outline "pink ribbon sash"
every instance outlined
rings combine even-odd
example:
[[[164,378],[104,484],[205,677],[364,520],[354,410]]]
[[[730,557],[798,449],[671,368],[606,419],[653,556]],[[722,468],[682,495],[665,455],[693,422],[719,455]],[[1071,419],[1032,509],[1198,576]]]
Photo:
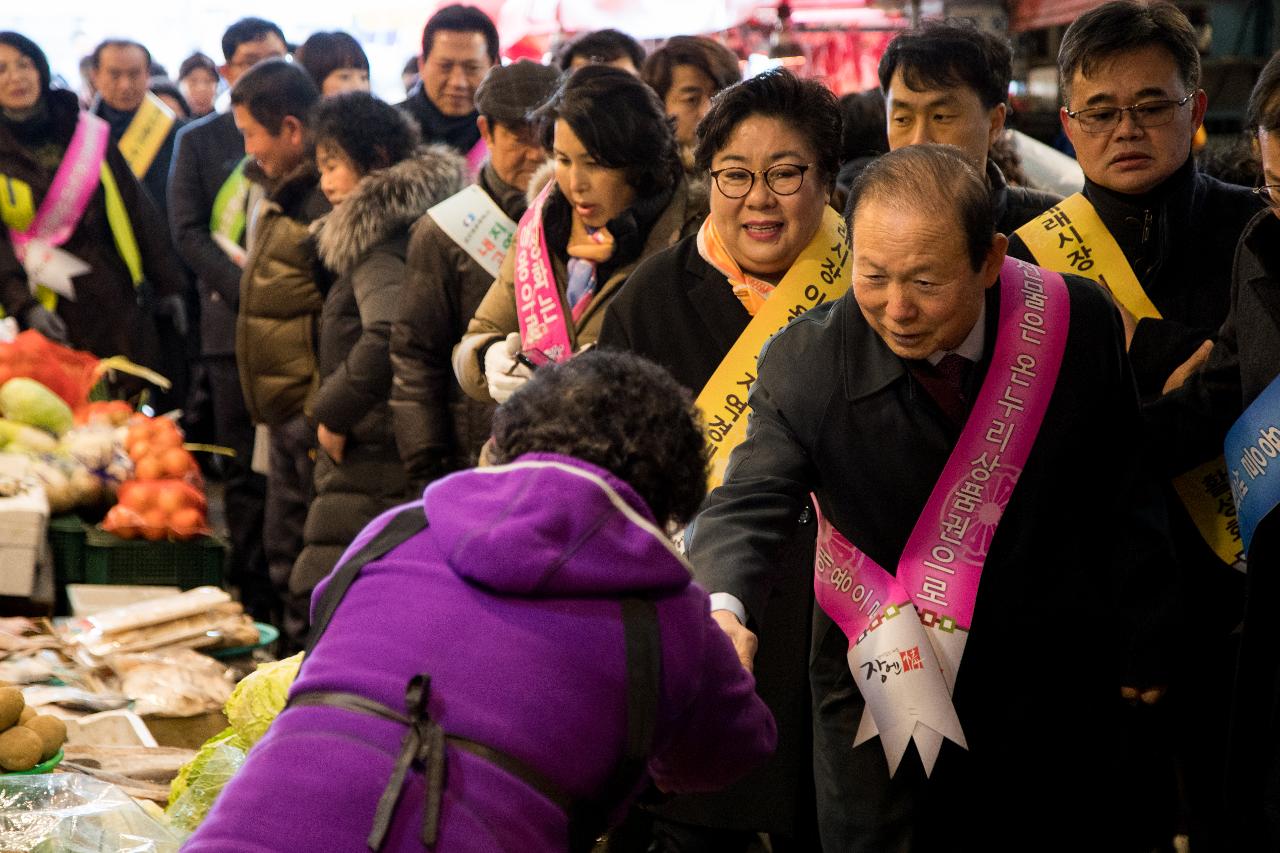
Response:
[[[28,245],[37,241],[54,247],[63,245],[72,235],[100,182],[100,170],[109,140],[109,126],[103,119],[82,110],[72,138],[52,183],[33,220],[25,231],[9,230],[16,255],[20,261],[24,260]]]
[[[542,221],[543,207],[555,185],[553,180],[542,190],[522,217],[517,228],[514,282],[515,299],[523,349],[536,364],[542,361],[564,362],[572,356],[573,351],[567,319],[555,278]]]
[[[974,612],[983,566],[993,538],[1039,432],[1061,366],[1069,324],[1069,298],[1062,275],[1007,257],[1001,270],[1000,307],[992,362],[963,430],[906,545],[894,577],[844,537],[820,513],[814,589],[819,603],[850,639],[849,665],[871,713],[863,715],[855,745],[879,733],[893,773],[909,740],[915,739],[927,773],[931,770],[944,737],[966,747],[950,698]],[[914,612],[917,619],[895,619]]]

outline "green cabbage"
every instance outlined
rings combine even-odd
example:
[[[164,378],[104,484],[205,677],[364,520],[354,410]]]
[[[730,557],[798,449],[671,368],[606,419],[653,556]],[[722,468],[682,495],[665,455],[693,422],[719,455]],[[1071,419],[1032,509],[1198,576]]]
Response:
[[[73,425],[73,415],[70,406],[61,398],[41,383],[25,377],[16,377],[0,385],[0,414],[7,418],[32,426],[39,427],[59,436],[70,430]]]
[[[303,654],[299,653],[287,659],[262,664],[252,673],[241,680],[224,706],[224,711],[232,728],[245,744],[251,746],[257,743],[265,733],[270,724],[285,706],[289,690],[298,673]]]
[[[195,831],[208,813],[222,789],[243,764],[251,747],[259,741],[286,704],[288,692],[297,675],[303,656],[301,652],[291,658],[262,664],[252,673],[240,681],[223,708],[231,726],[205,742],[192,760],[182,768],[171,784],[169,805],[166,811],[173,828],[185,835]]]
[[[192,760],[180,770],[171,785],[170,799],[166,812],[173,830],[185,836],[195,831],[207,815],[223,788],[245,762],[249,746],[241,741],[233,729],[229,728],[205,741]]]

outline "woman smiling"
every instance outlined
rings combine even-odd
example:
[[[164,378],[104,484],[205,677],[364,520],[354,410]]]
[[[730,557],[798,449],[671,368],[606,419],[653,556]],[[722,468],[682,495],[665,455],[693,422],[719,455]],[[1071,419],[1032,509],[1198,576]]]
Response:
[[[709,443],[722,462],[734,442],[727,427],[726,393],[736,401],[747,399],[742,376],[755,376],[754,358],[764,340],[797,312],[841,293],[850,285],[844,221],[828,204],[839,163],[841,121],[836,99],[823,85],[779,69],[723,90],[697,128],[696,165],[711,174],[710,213],[697,232],[642,264],[608,308],[599,339],[600,346],[631,350],[663,365],[699,398]],[[758,831],[771,833],[776,849],[812,849],[818,846],[807,818],[811,808],[807,659],[811,605],[814,523],[807,512],[780,561],[786,568],[764,615],[755,667],[758,693],[772,709],[779,728],[779,748],[767,766],[718,796],[671,802],[654,831],[678,849],[691,849],[695,838],[720,850],[744,850]],[[714,610],[715,619],[736,619],[726,610]],[[742,405],[734,405],[741,427],[746,421]],[[712,608],[724,606],[715,595]]]
[[[503,401],[532,374],[529,365],[564,360],[596,338],[608,303],[640,262],[695,230],[706,214],[705,200],[694,197],[680,165],[674,135],[656,95],[632,75],[607,66],[587,66],[575,72],[537,116],[544,121],[546,147],[553,151],[555,180],[543,189],[522,219],[497,279],[480,305],[453,355],[454,369],[464,390],[475,399]]]

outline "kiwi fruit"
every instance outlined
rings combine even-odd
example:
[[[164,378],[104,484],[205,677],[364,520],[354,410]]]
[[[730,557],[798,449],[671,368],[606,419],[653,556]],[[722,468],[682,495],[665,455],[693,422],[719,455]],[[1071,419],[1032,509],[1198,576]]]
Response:
[[[49,715],[38,715],[22,723],[22,726],[36,733],[40,738],[42,745],[40,756],[40,761],[45,761],[53,757],[58,751],[66,740],[67,732],[65,723],[59,718]]]
[[[17,724],[20,725],[24,724],[33,717],[37,715],[36,710],[29,706],[25,706],[22,711]]]
[[[0,767],[8,771],[29,770],[39,763],[43,745],[42,737],[34,731],[22,726],[14,726],[0,735]]]
[[[25,706],[25,701],[22,693],[19,689],[12,687],[2,687],[0,691],[0,732],[16,725]]]

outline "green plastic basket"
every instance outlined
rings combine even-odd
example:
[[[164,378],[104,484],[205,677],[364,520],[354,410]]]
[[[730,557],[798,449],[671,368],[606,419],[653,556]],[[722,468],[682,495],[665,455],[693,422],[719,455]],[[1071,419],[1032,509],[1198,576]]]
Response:
[[[50,519],[48,526],[48,538],[54,564],[57,599],[57,614],[62,615],[69,613],[66,591],[66,584],[78,584],[84,582],[85,525],[77,514],[63,514]]]
[[[84,582],[92,584],[112,584],[177,586],[184,590],[205,585],[222,586],[227,547],[221,539],[210,536],[182,542],[126,540],[95,528],[87,528],[85,536]]]

